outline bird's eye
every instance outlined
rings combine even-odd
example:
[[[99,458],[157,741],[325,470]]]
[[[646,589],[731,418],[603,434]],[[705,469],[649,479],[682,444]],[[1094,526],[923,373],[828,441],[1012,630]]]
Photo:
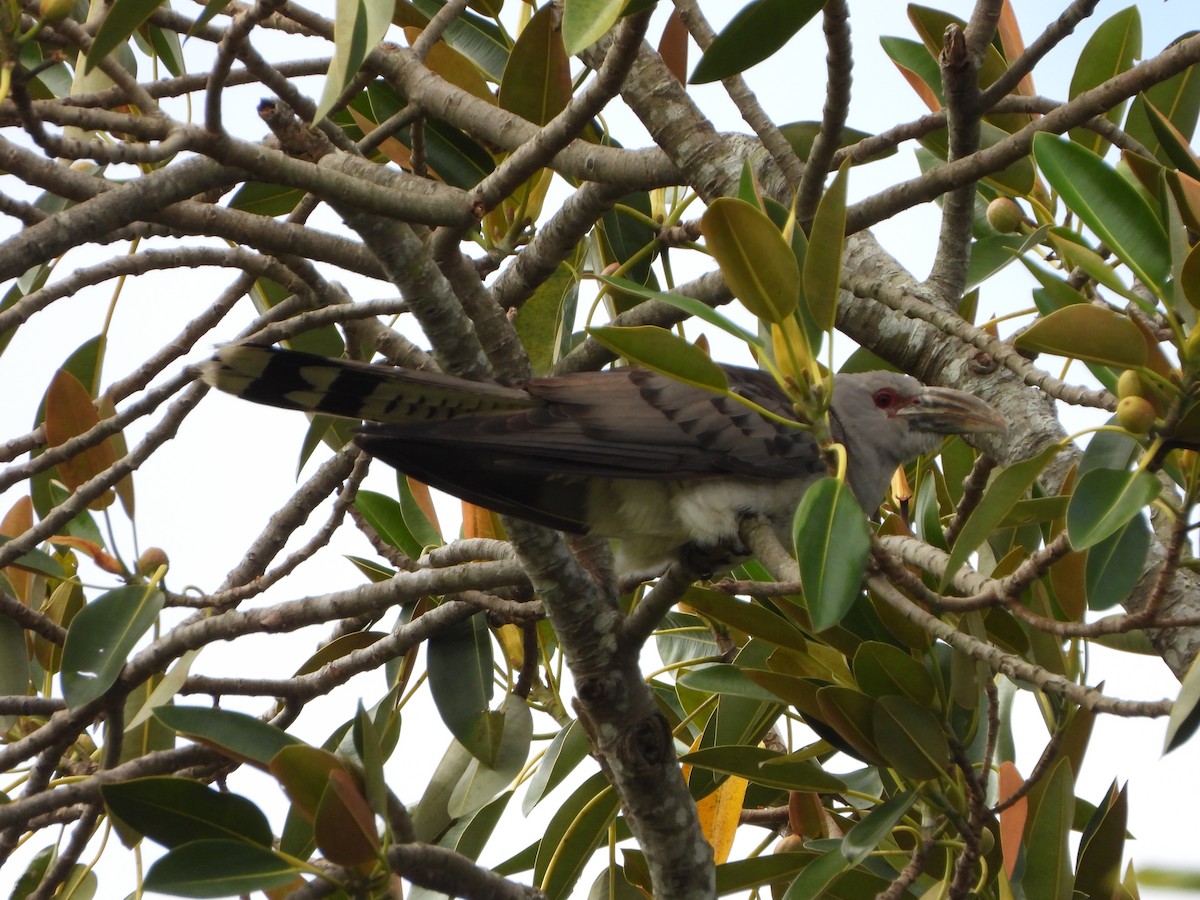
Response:
[[[897,404],[899,399],[898,394],[893,390],[888,388],[878,390],[874,393],[873,398],[874,403],[877,408],[885,410],[894,408]]]

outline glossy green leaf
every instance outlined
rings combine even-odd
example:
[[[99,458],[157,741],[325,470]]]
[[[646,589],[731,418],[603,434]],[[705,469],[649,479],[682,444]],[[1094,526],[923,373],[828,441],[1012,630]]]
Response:
[[[378,492],[363,490],[358,492],[355,501],[355,507],[364,517],[368,523],[384,541],[400,550],[413,559],[421,557],[424,546],[410,531],[406,522],[401,504],[392,498]]]
[[[1072,235],[1064,235],[1065,229],[1055,228],[1051,231],[1051,243],[1062,257],[1068,269],[1080,269],[1099,285],[1135,302],[1139,302],[1140,298],[1131,288],[1127,287],[1118,275],[1097,252],[1078,240],[1072,240]]]
[[[1128,317],[1108,308],[1087,304],[1072,304],[1038,319],[1013,342],[1020,348],[1125,368],[1133,368],[1146,364],[1146,348],[1140,332]]]
[[[1148,119],[1145,106],[1146,99],[1167,118],[1184,137],[1194,135],[1200,110],[1200,71],[1194,64],[1168,79],[1154,85],[1134,100],[1125,121],[1124,130],[1132,137],[1140,142],[1163,164],[1170,165],[1169,157],[1164,153],[1157,136]],[[1172,46],[1196,34],[1195,30],[1185,33],[1172,42]]]
[[[808,312],[818,329],[825,332],[831,331],[835,321],[845,237],[846,204],[849,163],[845,162],[821,199],[813,220],[803,271],[803,298]]]
[[[846,857],[840,852],[827,852],[812,861],[797,877],[783,895],[783,900],[817,900],[831,896],[832,885],[850,865]]]
[[[717,895],[722,896],[747,891],[758,886],[780,881],[787,883],[811,863],[817,854],[787,852],[766,855],[724,863],[716,866]]]
[[[1026,868],[1022,880],[1028,895],[1049,900],[1072,900],[1073,887],[1068,840],[1074,816],[1075,804],[1072,769],[1069,761],[1063,758],[1054,767],[1046,782],[1036,809],[1031,811],[1029,831],[1026,843]]]
[[[353,2],[340,2],[335,5],[334,32],[334,51],[314,117],[314,122],[323,119],[361,68],[367,56],[382,40],[391,22],[394,0],[353,0]]]
[[[475,758],[455,788],[449,800],[448,810],[451,816],[456,818],[472,814],[492,801],[509,785],[523,768],[528,760],[533,726],[531,713],[525,700],[515,695],[508,695],[499,714],[502,718],[498,744],[493,764],[487,764]]]
[[[892,830],[904,817],[915,802],[918,796],[915,791],[902,791],[875,807],[847,831],[843,840],[841,849],[842,853],[852,865],[859,865],[889,836]]]
[[[619,798],[603,773],[595,773],[574,791],[560,806],[552,818],[538,847],[534,868],[534,882],[551,898],[567,898],[593,852],[607,837],[608,829],[619,809]]]
[[[745,201],[722,196],[711,203],[699,223],[708,249],[720,267],[722,276],[732,292],[752,314],[768,322],[778,323],[791,314],[799,299],[801,279],[795,255],[779,230],[765,213]]]
[[[1033,138],[1034,156],[1043,175],[1072,211],[1128,266],[1135,276],[1160,296],[1165,296],[1165,286],[1171,271],[1170,252],[1165,230],[1156,213],[1140,193],[1097,155],[1079,145],[1041,132]]]
[[[803,652],[807,650],[807,642],[801,632],[782,616],[758,604],[741,600],[728,594],[692,586],[680,601],[705,616],[727,626],[765,641]]]
[[[901,73],[930,109],[934,111],[941,109],[944,104],[941,73],[937,62],[922,43],[905,38],[890,36],[880,37],[881,45],[887,55],[899,69]]]
[[[452,734],[476,757],[489,764],[496,760],[502,720],[490,713],[489,706],[494,691],[493,676],[493,646],[484,613],[479,613],[438,631],[427,641],[427,664],[430,689],[440,717]]]
[[[1161,112],[1144,95],[1138,95],[1142,105],[1142,111],[1146,116],[1160,144],[1160,155],[1165,156],[1175,168],[1193,178],[1200,178],[1200,161],[1190,146],[1188,140],[1181,134],[1168,117]]]
[[[537,125],[545,125],[565,108],[571,97],[572,89],[569,61],[563,45],[563,37],[559,30],[558,11],[553,5],[545,5],[537,12],[522,31],[510,54],[499,89],[498,102],[503,109],[516,114]]]
[[[873,710],[873,722],[876,747],[892,767],[905,777],[920,780],[936,779],[943,775],[950,763],[949,745],[942,725],[928,708],[917,704],[905,697],[893,696],[880,697]]]
[[[835,792],[845,789],[845,783],[837,777],[824,771],[816,762],[810,759],[791,759],[787,755],[762,747],[739,745],[710,746],[681,756],[682,763],[728,775],[735,775],[755,783],[786,790],[822,792]]]
[[[982,544],[1018,501],[1022,499],[1037,477],[1058,451],[1057,447],[1051,446],[1036,456],[1011,466],[1001,472],[987,489],[982,500],[969,516],[953,546],[941,584],[943,590],[966,561]]]
[[[1126,788],[1118,790],[1115,782],[1111,785],[1104,802],[1096,809],[1084,830],[1078,849],[1074,890],[1084,897],[1105,897],[1118,896],[1125,846],[1128,811],[1128,797]]]
[[[550,277],[543,281],[520,307],[515,322],[517,333],[530,359],[531,366],[535,375],[545,375],[569,348],[570,334],[577,304],[579,285],[576,275],[568,265],[560,263]]]
[[[778,697],[770,691],[751,680],[741,667],[730,664],[713,664],[687,672],[678,679],[680,684],[693,690],[716,694],[725,694],[772,703],[778,702]]]
[[[18,623],[5,616],[0,618],[0,696],[24,696],[30,688],[31,678],[30,658],[26,646],[24,631]],[[15,717],[7,715],[0,715],[0,728],[8,729],[15,721]],[[5,584],[0,576],[0,585]]]
[[[808,610],[813,630],[819,632],[836,625],[848,611],[860,592],[862,577],[870,550],[870,534],[865,515],[845,483],[827,476],[808,489],[801,501],[794,518],[793,538]]]
[[[1078,482],[1067,510],[1067,530],[1072,547],[1077,550],[1085,549],[1103,540],[1124,526],[1146,506],[1157,497],[1161,490],[1161,484],[1154,475],[1144,470],[1095,469],[1086,473]]]
[[[215,747],[233,758],[248,761],[264,769],[281,749],[302,743],[295,738],[255,717],[242,713],[216,708],[173,705],[158,707],[153,715],[168,727],[195,740]]]
[[[566,0],[563,4],[562,37],[567,55],[572,56],[582,51],[594,43],[607,32],[618,19],[625,5],[625,0]]]
[[[35,549],[25,552],[7,564],[31,572],[48,576],[52,578],[63,579],[67,577],[62,565],[53,557],[42,551]],[[0,547],[14,538],[0,535]]]
[[[612,326],[591,327],[588,334],[614,352],[641,366],[661,372],[684,382],[711,390],[722,391],[728,389],[728,379],[723,370],[700,348],[678,337],[667,329],[649,325],[628,327]]]
[[[1193,308],[1200,310],[1200,243],[1191,248],[1183,263],[1180,276],[1180,285],[1185,298]]]
[[[1129,520],[1126,526],[1088,548],[1084,569],[1085,586],[1088,608],[1097,611],[1106,610],[1128,598],[1142,576],[1151,544],[1152,534],[1144,516],[1138,515]]]
[[[856,650],[853,659],[853,672],[859,687],[864,693],[876,698],[891,695],[905,696],[919,705],[932,708],[936,697],[936,689],[931,675],[926,667],[907,652],[893,645],[875,641],[865,641]]]
[[[590,746],[581,722],[573,719],[553,739],[542,756],[533,775],[529,780],[522,804],[522,813],[527,816],[537,803],[575,769],[590,752]]]
[[[113,685],[138,641],[155,623],[165,601],[163,593],[155,588],[138,585],[131,585],[107,592],[88,604],[72,621],[68,629],[63,652],[61,679],[64,698],[70,708],[78,708],[101,696]]]
[[[874,736],[874,708],[877,701],[855,689],[838,685],[832,685],[818,689],[817,700],[822,722],[830,728],[844,743],[844,747],[862,760],[874,765],[887,765],[876,744]]]
[[[448,812],[449,799],[455,787],[475,759],[457,740],[451,739],[447,748],[425,788],[412,814],[414,832],[418,841],[435,842],[450,826],[453,821]]]
[[[648,300],[657,300],[672,306],[721,329],[731,335],[755,347],[763,347],[765,342],[757,335],[743,328],[710,306],[694,298],[650,289],[624,278],[607,276],[601,276],[600,280],[625,291],[639,295]]]
[[[766,59],[784,46],[824,6],[824,0],[751,0],[730,21],[716,37],[702,56],[692,74],[689,82],[696,84],[711,82],[735,75]]]
[[[1135,4],[1113,14],[1100,24],[1085,45],[1077,60],[1067,97],[1072,100],[1080,94],[1097,86],[1127,70],[1142,56],[1142,26],[1140,14]],[[1081,127],[1070,130],[1070,139],[1095,153],[1101,152],[1104,141],[1095,131]],[[1125,105],[1124,101],[1102,114],[1115,125],[1120,123]]]
[[[114,0],[106,13],[86,55],[84,72],[89,72],[101,59],[126,41],[150,16],[161,5],[161,0]]]
[[[444,37],[449,45],[476,64],[494,81],[500,81],[509,57],[509,41],[506,34],[493,22],[468,10],[459,12],[446,29]],[[413,0],[412,5],[427,17],[432,17],[444,6],[443,0]],[[396,9],[399,16],[404,4],[397,3]],[[406,22],[424,27],[428,19],[423,22]]]
[[[243,842],[230,840],[202,840],[188,843],[170,851],[151,865],[146,874],[144,886],[146,890],[178,896],[196,898],[226,897],[285,886],[295,880],[302,871],[271,850]],[[221,865],[213,865],[218,859]]]
[[[1164,739],[1163,754],[1170,752],[1189,740],[1200,726],[1200,656],[1196,656],[1182,681],[1179,692],[1172,706]]]
[[[407,531],[422,545],[422,556],[427,549],[442,546],[445,542],[436,525],[427,515],[408,477],[397,472],[397,482],[401,511]],[[428,489],[418,483],[423,492],[428,502]]]
[[[249,843],[270,848],[273,838],[267,818],[254,803],[241,795],[215,790],[194,780],[168,776],[151,776],[123,782],[101,784],[100,790],[109,811],[126,825],[169,849],[195,840],[226,839]]]

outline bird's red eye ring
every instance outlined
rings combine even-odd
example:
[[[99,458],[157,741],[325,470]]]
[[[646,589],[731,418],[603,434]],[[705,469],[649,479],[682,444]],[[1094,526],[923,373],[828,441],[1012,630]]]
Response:
[[[896,391],[890,388],[883,388],[875,392],[873,396],[873,400],[876,407],[885,410],[895,408],[899,403],[899,396]]]

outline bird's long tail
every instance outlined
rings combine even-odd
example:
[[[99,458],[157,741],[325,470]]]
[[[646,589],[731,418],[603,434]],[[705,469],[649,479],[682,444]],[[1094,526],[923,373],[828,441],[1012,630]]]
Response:
[[[435,373],[402,369],[388,369],[375,365],[250,344],[230,344],[219,349],[213,358],[200,366],[202,380],[219,389],[251,401],[278,407],[379,423],[404,423],[446,420],[460,415],[518,410],[538,405],[525,391],[496,384],[475,382]]]

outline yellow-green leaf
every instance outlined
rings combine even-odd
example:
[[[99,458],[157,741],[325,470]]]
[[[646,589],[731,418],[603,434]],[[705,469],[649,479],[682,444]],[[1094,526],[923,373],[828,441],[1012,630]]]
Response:
[[[701,220],[700,227],[708,248],[717,261],[726,284],[751,313],[769,322],[780,322],[793,311],[798,301],[800,289],[800,272],[791,248],[778,229],[762,211],[743,201],[732,198],[718,198],[708,208]]]
[[[723,391],[728,388],[728,380],[724,371],[700,348],[683,340],[671,332],[656,326],[598,326],[589,330],[589,334],[600,343],[637,364],[663,373],[682,381],[712,390]]]
[[[849,161],[845,161],[821,200],[813,220],[803,271],[803,297],[813,320],[821,331],[829,331],[833,328],[839,291],[845,229],[847,188]]]
[[[1126,316],[1109,309],[1089,304],[1073,304],[1039,319],[1013,342],[1019,348],[1125,368],[1131,368],[1146,365],[1146,343],[1137,328]]]

